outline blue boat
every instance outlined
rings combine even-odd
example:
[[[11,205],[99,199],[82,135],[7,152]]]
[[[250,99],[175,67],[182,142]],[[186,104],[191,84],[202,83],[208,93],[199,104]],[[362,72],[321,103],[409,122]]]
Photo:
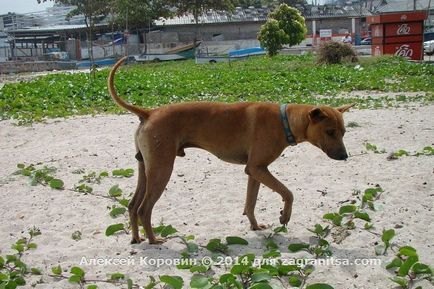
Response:
[[[105,66],[109,66],[114,65],[116,61],[115,58],[107,58],[103,59],[94,60],[94,62],[92,63],[98,67]],[[77,62],[76,67],[79,68],[88,68],[91,66],[91,62],[88,60],[84,60],[86,61],[81,61]]]
[[[260,47],[253,47],[251,48],[241,49],[237,50],[229,51],[228,55],[233,58],[240,57],[244,57],[256,55],[262,55],[266,53],[264,49]]]

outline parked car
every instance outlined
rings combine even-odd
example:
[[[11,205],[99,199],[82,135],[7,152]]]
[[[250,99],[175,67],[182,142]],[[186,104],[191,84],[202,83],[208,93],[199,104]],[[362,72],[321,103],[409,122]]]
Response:
[[[428,55],[433,55],[434,53],[434,40],[429,40],[431,41],[425,41],[423,46],[424,48],[424,52]]]
[[[361,40],[361,45],[371,45],[371,37],[368,37]]]

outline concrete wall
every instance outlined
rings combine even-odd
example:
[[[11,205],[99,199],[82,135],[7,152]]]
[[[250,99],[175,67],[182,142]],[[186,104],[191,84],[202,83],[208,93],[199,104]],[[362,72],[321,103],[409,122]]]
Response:
[[[188,25],[166,26],[157,31],[153,31],[145,35],[148,45],[148,53],[162,53],[176,46],[193,42],[195,38],[196,33],[203,42],[200,47],[201,52],[205,52],[223,54],[230,50],[259,46],[257,39],[257,34],[263,22],[243,22],[239,23],[222,23],[202,25]],[[319,29],[332,29],[332,33],[340,40],[342,35],[347,31],[352,32],[352,18],[325,18],[320,20],[316,20],[316,34],[319,38]],[[366,25],[359,19],[355,19],[355,33],[360,35],[361,31]],[[311,36],[313,32],[312,29],[312,20],[307,20],[306,25],[308,30],[307,35]],[[308,38],[298,46],[312,45],[312,39]]]

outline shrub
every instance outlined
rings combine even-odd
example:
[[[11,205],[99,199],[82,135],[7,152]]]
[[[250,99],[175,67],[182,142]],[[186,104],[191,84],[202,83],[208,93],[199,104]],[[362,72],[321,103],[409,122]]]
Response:
[[[327,64],[336,64],[344,62],[342,61],[351,62],[357,62],[357,55],[354,49],[350,45],[334,41],[327,41],[329,42],[322,43],[318,51],[317,55],[317,59],[318,63]]]
[[[299,44],[304,40],[307,30],[305,24],[305,20],[297,9],[291,7],[285,4],[281,4],[272,12],[267,16],[269,18],[265,24],[261,26],[260,32],[258,34],[258,39],[262,47],[266,49],[270,57],[276,55],[283,45],[287,45],[291,46]]]

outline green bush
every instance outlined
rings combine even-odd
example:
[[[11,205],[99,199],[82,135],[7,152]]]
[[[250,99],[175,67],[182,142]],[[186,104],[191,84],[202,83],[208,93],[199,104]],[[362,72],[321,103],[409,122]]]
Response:
[[[323,64],[338,64],[344,62],[356,62],[358,61],[356,52],[351,46],[347,44],[334,41],[327,41],[329,42],[322,43],[318,51],[317,56],[317,62]]]

